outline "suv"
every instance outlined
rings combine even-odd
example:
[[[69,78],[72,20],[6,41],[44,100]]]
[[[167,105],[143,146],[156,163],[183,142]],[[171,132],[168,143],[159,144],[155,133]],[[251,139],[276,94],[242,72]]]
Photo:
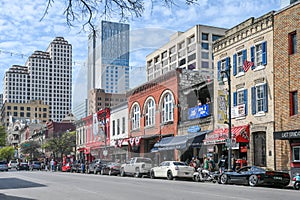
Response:
[[[104,165],[112,161],[106,160],[96,159],[90,163],[87,170],[88,170],[88,173],[92,173],[96,174],[100,173],[103,166]]]
[[[10,169],[15,168],[16,169],[18,165],[18,161],[16,160],[10,160],[8,164],[8,168]]]

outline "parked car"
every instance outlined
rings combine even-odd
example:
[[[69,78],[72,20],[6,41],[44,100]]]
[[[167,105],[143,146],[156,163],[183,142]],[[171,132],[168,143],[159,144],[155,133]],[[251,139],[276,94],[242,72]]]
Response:
[[[112,161],[107,160],[97,159],[96,159],[90,163],[87,170],[88,170],[88,173],[92,173],[96,174],[100,173],[103,166],[104,165]]]
[[[156,167],[153,167],[150,171],[150,177],[153,178],[158,178],[156,177],[162,178],[166,178],[169,180],[175,179],[178,178],[186,178],[193,179],[193,176],[195,169],[192,167],[183,162],[177,161],[165,161],[161,163],[160,164],[160,165]]]
[[[66,163],[66,164],[62,166],[62,170],[60,171],[65,172],[70,172],[71,170],[71,164],[70,163]]]
[[[224,172],[220,175],[219,182],[220,183],[224,184],[228,183],[237,184],[243,184],[252,186],[263,185],[270,185],[281,186],[281,187],[289,185],[290,181],[290,177],[289,173],[271,170],[266,170],[260,167],[254,166],[247,166],[242,168],[235,172],[234,171],[230,171]]]
[[[8,171],[8,165],[6,161],[0,161],[0,171]]]
[[[24,170],[28,171],[29,169],[29,164],[26,162],[22,162],[18,164],[16,169],[19,171],[20,170]]]
[[[41,170],[42,169],[41,162],[39,161],[32,161],[29,167],[29,168],[31,171],[36,170]]]
[[[120,174],[120,170],[121,164],[119,163],[114,162],[110,162],[108,163],[103,165],[101,171],[101,175],[105,175],[105,174],[110,176],[112,175],[116,175]]]
[[[150,158],[138,157],[133,157],[127,162],[121,165],[120,172],[120,174],[121,176],[130,175],[137,177],[141,177],[145,175],[149,175],[150,174],[150,170],[153,166],[152,165],[152,161]]]
[[[16,160],[10,160],[8,164],[8,168],[11,169],[15,168],[15,170],[18,164],[18,161]]]

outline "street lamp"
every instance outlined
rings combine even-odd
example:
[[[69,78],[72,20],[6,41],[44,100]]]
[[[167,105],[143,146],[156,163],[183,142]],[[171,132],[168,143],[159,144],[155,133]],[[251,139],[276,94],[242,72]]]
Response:
[[[230,72],[231,64],[230,66],[230,61],[229,59],[227,67],[223,70],[221,72],[223,78],[226,75],[228,83],[228,123],[226,120],[225,123],[228,124],[228,158],[228,170],[231,170],[231,159],[232,151],[231,130],[232,125],[231,118],[231,79]]]

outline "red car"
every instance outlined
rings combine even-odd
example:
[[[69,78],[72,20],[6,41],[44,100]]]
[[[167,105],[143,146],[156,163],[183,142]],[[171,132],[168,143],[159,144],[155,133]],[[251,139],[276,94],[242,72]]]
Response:
[[[70,172],[71,170],[71,164],[70,163],[66,163],[63,167],[62,165],[62,172]]]

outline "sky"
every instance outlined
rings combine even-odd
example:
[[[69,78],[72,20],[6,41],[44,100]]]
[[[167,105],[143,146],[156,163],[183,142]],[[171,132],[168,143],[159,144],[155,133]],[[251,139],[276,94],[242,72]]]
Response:
[[[86,97],[81,94],[87,94],[86,89],[86,81],[87,67],[86,63],[87,53],[87,44],[89,32],[82,29],[82,22],[74,23],[71,27],[67,25],[65,16],[64,15],[65,1],[61,0],[55,0],[49,9],[47,15],[43,17],[47,4],[47,0],[42,1],[34,0],[1,0],[0,5],[0,79],[3,80],[5,71],[13,65],[25,65],[27,59],[35,50],[45,51],[50,43],[54,38],[59,36],[63,37],[72,45],[73,53],[73,106],[83,102]],[[146,56],[160,47],[167,43],[171,35],[177,31],[185,31],[198,24],[226,28],[231,28],[251,17],[259,17],[273,10],[276,11],[280,9],[280,0],[249,0],[245,1],[235,0],[200,0],[194,5],[186,5],[184,0],[173,0],[176,4],[169,8],[164,7],[160,4],[156,5],[150,5],[151,1],[145,0],[145,10],[141,18],[130,18],[126,23],[130,24],[130,88],[134,88],[146,81],[146,73],[145,69],[146,61]],[[117,22],[121,19],[117,16],[111,16],[111,18],[99,18],[99,23],[102,19]],[[2,80],[0,83],[0,93],[2,93]]]

